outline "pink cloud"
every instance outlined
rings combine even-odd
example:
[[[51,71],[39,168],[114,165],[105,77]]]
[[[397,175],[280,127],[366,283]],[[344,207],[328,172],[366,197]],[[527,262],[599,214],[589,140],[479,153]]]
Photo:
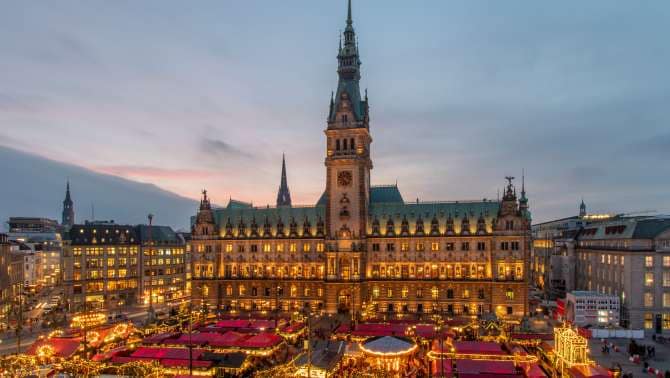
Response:
[[[102,173],[129,178],[145,178],[162,179],[205,178],[213,176],[214,172],[205,170],[185,169],[174,169],[146,166],[124,165],[119,165],[115,166],[96,166],[92,167],[93,170]]]

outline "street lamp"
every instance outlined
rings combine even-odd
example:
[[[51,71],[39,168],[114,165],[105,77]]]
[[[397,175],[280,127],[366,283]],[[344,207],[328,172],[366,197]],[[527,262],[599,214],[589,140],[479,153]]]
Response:
[[[152,251],[152,226],[153,214],[148,214],[148,219],[149,225],[148,230],[149,268],[149,303],[148,316],[147,323],[153,323],[154,318],[153,297],[153,277],[152,260],[153,256]]]

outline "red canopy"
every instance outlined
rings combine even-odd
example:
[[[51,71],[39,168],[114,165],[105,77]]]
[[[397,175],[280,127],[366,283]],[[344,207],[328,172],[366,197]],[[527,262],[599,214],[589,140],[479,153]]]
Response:
[[[580,378],[609,378],[612,376],[608,370],[603,368],[599,366],[588,365],[586,366],[574,366],[568,370],[571,377]]]
[[[135,358],[160,359],[182,359],[189,360],[189,350],[186,348],[160,348],[140,347],[133,353],[129,356]],[[197,359],[205,352],[203,349],[192,349],[192,358]]]
[[[249,337],[249,335],[233,331],[229,331],[224,334],[217,338],[217,339],[210,342],[210,346],[221,347],[232,347],[237,345],[243,340]]]
[[[201,333],[192,333],[189,337],[189,334],[183,334],[178,338],[173,340],[165,341],[165,344],[187,345],[189,344],[198,345],[202,346],[214,342],[218,341],[221,337],[221,335],[217,333],[207,332],[203,332]]]
[[[208,368],[212,366],[213,362],[211,361],[206,361],[196,360],[190,361],[187,359],[161,359],[160,364],[166,367],[189,367],[191,361],[193,367],[198,368]]]
[[[264,332],[248,338],[238,343],[237,345],[242,348],[270,348],[275,346],[281,343],[283,339],[279,336],[271,333]]]
[[[501,348],[500,344],[493,342],[464,341],[454,342],[454,347],[457,353],[470,354],[494,354],[496,355],[505,353]]]
[[[77,350],[81,344],[81,338],[52,338],[36,341],[26,352],[26,354],[31,355],[37,355],[39,348],[44,345],[48,345],[53,348],[54,352],[54,356],[64,358],[68,358],[72,356]]]
[[[142,343],[145,344],[160,344],[164,342],[165,340],[169,339],[173,339],[179,337],[180,333],[162,333],[154,335],[153,335],[143,339]]]
[[[535,363],[526,368],[526,377],[529,378],[546,378],[547,376],[537,363]]]
[[[512,361],[499,361],[477,360],[456,360],[455,363],[459,378],[483,377],[498,378],[513,378],[522,377],[522,375],[518,373]]]
[[[357,336],[367,337],[382,336],[404,336],[408,327],[407,324],[392,324],[366,323],[364,324],[359,324],[351,333],[352,335]]]

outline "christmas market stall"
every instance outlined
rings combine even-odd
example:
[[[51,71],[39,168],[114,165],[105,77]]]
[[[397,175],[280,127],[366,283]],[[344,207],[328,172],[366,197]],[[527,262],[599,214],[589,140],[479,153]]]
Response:
[[[515,367],[514,362],[510,361],[471,360],[465,359],[463,360],[456,360],[454,363],[459,378],[524,378],[523,372]]]
[[[417,351],[418,347],[416,343],[410,339],[404,337],[390,336],[383,336],[369,339],[361,344],[360,346],[370,366],[374,366],[387,371],[399,371],[404,368],[412,355]]]
[[[330,376],[339,370],[340,364],[345,351],[346,342],[342,341],[328,341],[318,340],[310,345],[311,351],[309,354],[305,352],[301,354],[293,361],[297,369],[297,376],[306,377],[318,377],[318,378]]]

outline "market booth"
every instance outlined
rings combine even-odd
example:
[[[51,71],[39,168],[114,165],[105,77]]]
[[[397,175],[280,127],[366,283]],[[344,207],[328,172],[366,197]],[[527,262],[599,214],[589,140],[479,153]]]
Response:
[[[382,336],[369,339],[361,344],[360,347],[370,365],[389,371],[399,371],[402,367],[406,366],[412,355],[417,351],[418,347],[415,342],[405,337],[389,336]]]
[[[522,372],[517,369],[512,361],[471,360],[456,360],[454,364],[459,378],[523,378],[524,376]]]

